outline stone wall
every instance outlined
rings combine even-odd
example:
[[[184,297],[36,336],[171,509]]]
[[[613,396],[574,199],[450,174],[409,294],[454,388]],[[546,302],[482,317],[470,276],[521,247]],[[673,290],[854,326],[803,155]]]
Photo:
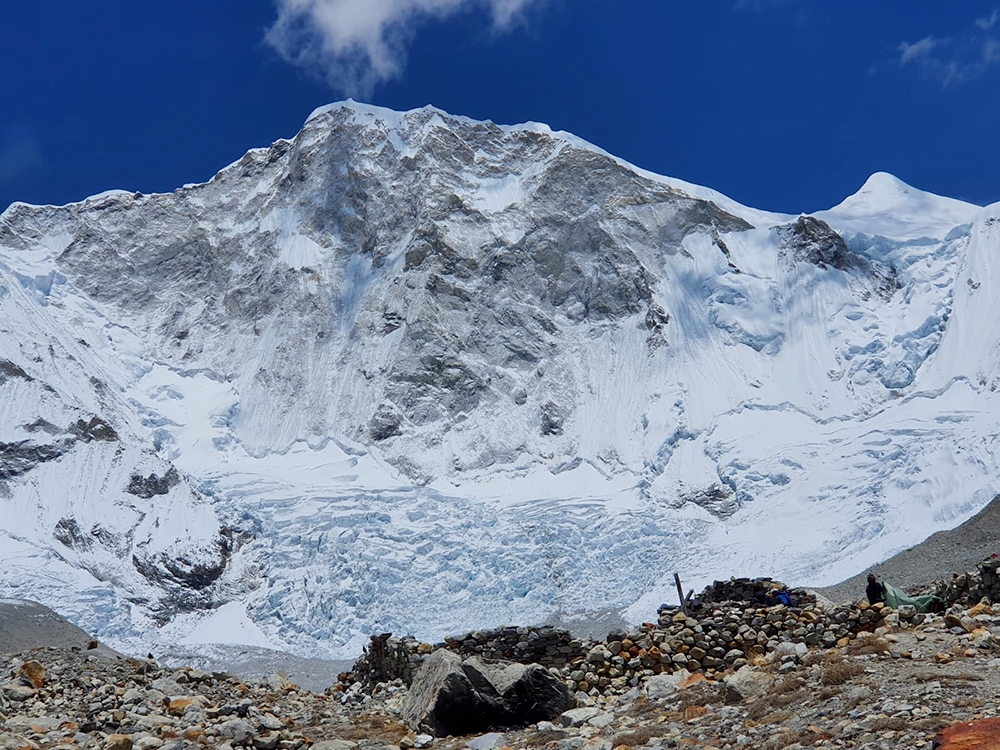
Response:
[[[766,577],[753,579],[747,578],[732,578],[727,581],[715,581],[710,585],[697,597],[697,601],[703,604],[713,604],[731,602],[754,603],[775,590],[785,591],[791,596],[794,603],[799,604],[815,603],[815,596],[804,589],[789,589],[782,583]],[[670,607],[662,606],[661,611]]]
[[[827,648],[842,644],[862,631],[873,631],[882,626],[892,611],[883,607],[847,606],[823,609],[809,600],[801,606],[751,606],[730,602],[704,607],[690,615],[668,608],[662,609],[657,624],[649,623],[632,630],[615,632],[602,642],[575,639],[566,631],[548,627],[506,627],[447,639],[435,647],[410,637],[399,639],[386,635],[374,637],[364,656],[355,664],[353,672],[342,676],[343,682],[359,682],[368,687],[398,678],[409,685],[426,656],[439,647],[447,648],[463,656],[477,656],[488,661],[507,660],[541,664],[557,672],[572,690],[595,694],[623,691],[648,676],[685,669],[711,675],[739,668],[755,658],[774,651],[783,643],[803,644],[807,647]]]
[[[991,557],[979,563],[975,570],[955,575],[950,579],[941,580],[921,588],[920,593],[928,593],[936,595],[944,601],[946,606],[972,607],[986,597],[991,602],[1000,602],[1000,557]]]
[[[389,634],[373,636],[365,654],[355,663],[352,673],[345,675],[348,681],[357,681],[367,686],[398,679],[409,685],[426,656],[439,647],[446,648],[462,656],[477,656],[487,661],[513,661],[527,664],[536,663],[549,668],[559,668],[582,658],[591,644],[573,637],[568,631],[550,626],[534,627],[505,626],[497,629],[476,631],[457,637],[448,637],[443,644],[432,645],[420,642],[411,636],[396,639]]]
[[[521,627],[507,626],[493,630],[473,632],[461,637],[446,638],[445,646],[456,653],[466,656],[475,655],[488,660],[505,660],[523,663],[537,663],[546,667],[560,667],[583,656],[586,652],[585,641],[575,638],[568,631],[550,626],[536,627]]]

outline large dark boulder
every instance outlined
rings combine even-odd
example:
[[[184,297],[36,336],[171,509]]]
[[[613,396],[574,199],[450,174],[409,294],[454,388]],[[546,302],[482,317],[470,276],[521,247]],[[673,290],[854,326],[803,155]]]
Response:
[[[564,683],[555,677],[545,668],[537,664],[510,663],[499,665],[486,665],[473,658],[467,664],[474,663],[486,674],[499,693],[506,710],[508,726],[522,726],[552,719],[575,706],[575,701]]]
[[[402,719],[412,728],[438,736],[474,734],[496,729],[514,728],[554,718],[576,704],[565,685],[541,666],[516,664],[488,665],[475,657],[466,661],[447,649],[439,649],[428,657],[413,680],[403,708]]]
[[[486,730],[495,724],[503,712],[501,697],[486,677],[473,667],[465,664],[458,655],[440,648],[426,659],[411,684],[402,712],[403,721],[415,729],[440,736],[477,733]]]

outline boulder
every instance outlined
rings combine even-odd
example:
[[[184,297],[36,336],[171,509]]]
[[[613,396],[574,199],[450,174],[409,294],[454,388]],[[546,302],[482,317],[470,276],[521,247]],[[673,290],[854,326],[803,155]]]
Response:
[[[222,723],[218,728],[219,735],[231,739],[233,745],[245,745],[252,741],[254,734],[254,727],[246,721],[239,718],[235,718]]]
[[[402,709],[402,720],[415,730],[427,732],[435,736],[476,734],[499,728],[521,727],[554,718],[574,705],[574,700],[563,683],[541,666],[518,664],[488,665],[474,657],[464,661],[450,650],[438,649],[425,660],[413,681]]]
[[[37,693],[36,689],[26,686],[12,683],[8,683],[0,688],[4,697],[13,702],[23,702],[35,697]]]
[[[977,721],[965,722],[944,729],[938,734],[933,743],[934,750],[958,750],[962,748],[969,750],[986,750],[993,748],[1000,747],[1000,719],[995,718]]]
[[[732,703],[737,703],[762,697],[773,687],[775,679],[772,675],[758,671],[749,666],[743,666],[739,670],[725,678],[726,692],[726,700]]]
[[[34,688],[41,688],[45,685],[46,679],[46,668],[37,661],[32,660],[22,664],[18,672],[20,676],[29,681]]]
[[[572,728],[582,726],[595,717],[602,713],[597,707],[581,707],[565,711],[560,717],[560,721],[563,727]]]
[[[479,734],[502,724],[505,717],[500,693],[474,665],[464,663],[460,657],[445,649],[438,649],[425,660],[412,683],[402,709],[402,720],[414,729],[427,732],[436,736]]]
[[[679,683],[692,675],[686,669],[682,669],[674,673],[662,673],[654,676],[647,679],[643,688],[647,698],[653,701],[663,700],[677,692]]]
[[[467,663],[472,665],[482,674],[486,676],[499,693],[506,713],[505,725],[520,727],[555,718],[575,705],[575,700],[564,683],[553,675],[550,671],[539,665],[514,663],[499,665],[487,665],[473,657]]]

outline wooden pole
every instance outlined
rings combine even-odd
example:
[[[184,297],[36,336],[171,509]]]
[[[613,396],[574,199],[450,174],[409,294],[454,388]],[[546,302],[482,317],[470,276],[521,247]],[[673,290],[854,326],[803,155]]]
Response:
[[[680,603],[681,611],[685,614],[687,614],[686,604],[683,589],[679,576],[679,574],[675,572],[674,577],[676,587]]]

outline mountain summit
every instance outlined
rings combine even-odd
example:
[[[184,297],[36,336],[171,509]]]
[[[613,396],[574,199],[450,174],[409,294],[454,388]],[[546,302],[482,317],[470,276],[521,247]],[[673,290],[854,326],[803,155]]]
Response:
[[[507,127],[455,117],[432,108],[399,113],[349,102],[316,110],[296,137],[247,154],[208,182],[158,196],[113,191],[66,207],[11,205],[0,220],[0,591],[55,604],[112,644],[233,642],[280,647],[308,655],[353,655],[372,631],[412,631],[429,639],[470,627],[624,607],[641,620],[669,593],[675,569],[696,583],[716,575],[772,573],[794,582],[829,583],[974,513],[995,495],[994,454],[1000,408],[980,357],[996,340],[957,310],[996,297],[978,259],[996,247],[997,212],[922,193],[880,173],[838,208],[795,218],[747,208],[712,191],[641,171],[568,134],[535,124]]]

